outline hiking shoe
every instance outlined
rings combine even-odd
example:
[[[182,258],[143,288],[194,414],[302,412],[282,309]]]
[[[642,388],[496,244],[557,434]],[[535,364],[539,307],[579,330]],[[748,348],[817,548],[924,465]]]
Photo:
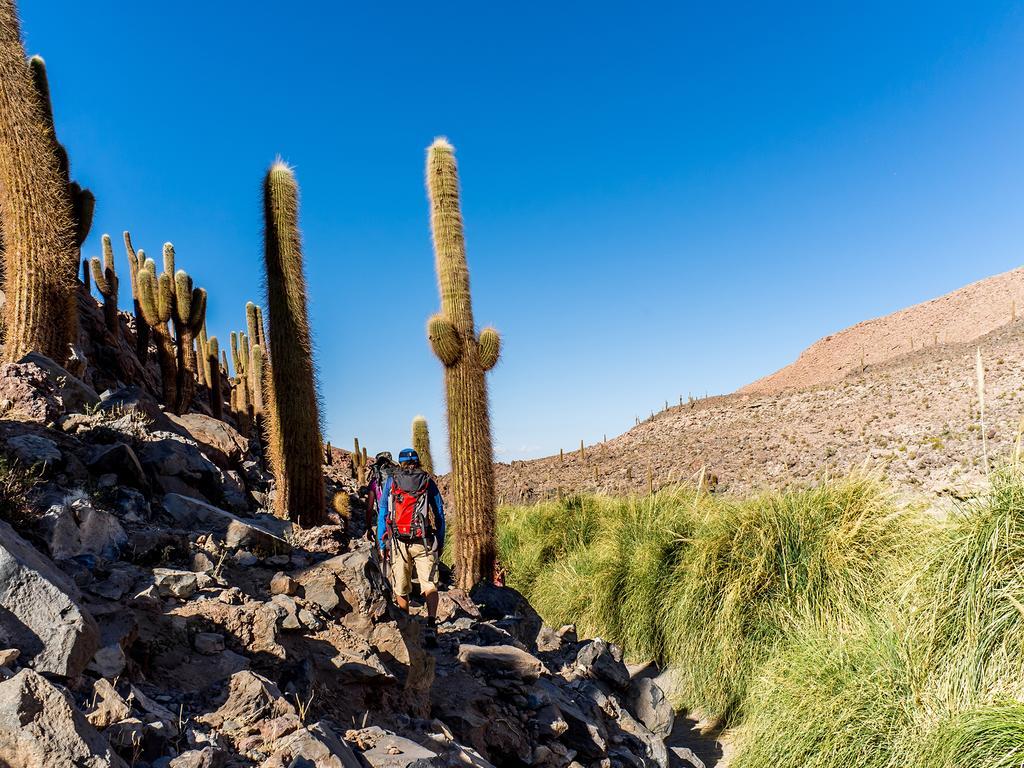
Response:
[[[429,623],[425,626],[423,634],[424,646],[429,649],[437,648],[438,644],[437,639],[436,627],[433,623]]]

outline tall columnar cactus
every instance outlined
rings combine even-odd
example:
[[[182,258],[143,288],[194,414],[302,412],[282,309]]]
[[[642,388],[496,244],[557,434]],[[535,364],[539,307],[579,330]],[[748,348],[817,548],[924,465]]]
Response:
[[[76,230],[64,179],[46,109],[37,94],[20,35],[19,21],[13,0],[0,0],[0,227],[4,239],[5,338],[4,359],[14,361],[35,350],[63,363],[77,332],[73,307],[78,284],[79,253],[76,244]]]
[[[412,447],[418,454],[422,468],[427,472],[431,474],[434,472],[430,447],[430,440],[428,424],[424,416],[418,415],[412,420]]]
[[[223,398],[221,388],[221,374],[218,363],[219,353],[219,346],[217,336],[211,336],[204,345],[206,354],[204,360],[205,373],[209,394],[211,412],[215,419],[223,420]]]
[[[173,338],[168,328],[172,312],[172,297],[173,291],[170,278],[166,273],[157,277],[155,261],[145,258],[143,264],[137,269],[136,276],[137,298],[142,319],[152,329],[157,351],[157,358],[161,373],[162,390],[164,403],[172,409],[177,399],[177,364]],[[140,257],[144,257],[143,251],[139,251]]]
[[[150,325],[143,316],[140,304],[140,296],[137,275],[139,270],[146,262],[145,252],[140,249],[136,254],[129,231],[123,231],[123,238],[129,264],[130,285],[132,290],[136,337],[136,353],[142,365],[147,363],[149,351],[150,331]]]
[[[34,86],[48,126],[52,149],[57,157],[71,212],[76,251],[73,265],[68,265],[71,280],[77,276],[78,264],[81,254],[81,248],[87,238],[92,225],[95,203],[95,198],[92,192],[71,179],[70,159],[66,149],[57,138],[52,101],[45,61],[37,55],[28,60]],[[66,295],[66,312],[62,318],[65,334],[71,344],[77,343],[78,327],[78,308],[77,297],[73,291]]]
[[[324,492],[321,430],[306,297],[306,289],[298,221],[298,186],[291,169],[279,160],[271,166],[264,179],[264,220],[267,303],[269,314],[269,344],[271,363],[268,378],[268,430],[270,457],[276,481],[275,511],[305,527],[324,524],[327,520]]]
[[[173,275],[173,288],[171,322],[175,330],[177,377],[177,398],[174,405],[175,412],[181,414],[187,411],[194,397],[197,368],[194,340],[205,321],[207,294],[205,289],[194,287],[192,278],[183,270],[175,269],[175,253],[172,243],[164,243],[164,258],[165,274]]]
[[[495,365],[500,353],[500,337],[494,328],[484,328],[478,337],[474,325],[462,219],[459,203],[459,184],[453,147],[441,137],[428,149],[426,173],[437,274],[442,311],[428,320],[428,333],[434,352],[444,365],[453,499],[458,516],[455,552],[456,572],[459,586],[467,589],[484,579],[493,578],[495,557],[495,503],[493,453],[485,373]]]
[[[262,325],[262,314],[260,308],[252,302],[248,302],[246,306],[247,326],[248,334],[246,343],[248,350],[246,366],[253,409],[256,416],[262,414],[264,406],[263,385],[266,364],[265,355],[265,340]]]
[[[93,281],[104,300],[103,304],[105,323],[109,331],[115,339],[119,337],[120,327],[118,308],[118,295],[119,281],[115,270],[112,244],[109,235],[103,234],[102,239],[103,260],[93,257],[90,262]]]

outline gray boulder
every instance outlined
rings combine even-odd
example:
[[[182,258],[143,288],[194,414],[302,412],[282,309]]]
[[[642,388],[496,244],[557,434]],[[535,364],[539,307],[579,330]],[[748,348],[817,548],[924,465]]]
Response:
[[[272,520],[262,520],[258,521],[242,518],[201,500],[177,493],[164,494],[162,506],[180,528],[206,531],[224,536],[226,545],[231,548],[243,548],[264,554],[289,553],[292,546],[282,537],[290,526],[286,521]],[[274,531],[265,526],[274,526]]]
[[[41,466],[47,469],[61,461],[62,454],[54,440],[37,435],[25,434],[8,438],[5,442],[7,451],[21,463],[29,467]]]
[[[24,540],[6,522],[0,522],[0,609],[0,645],[19,648],[37,671],[68,677],[78,677],[99,646],[99,630],[91,615],[81,606],[79,589],[53,563]]]
[[[459,647],[458,656],[459,661],[468,667],[484,673],[514,678],[525,681],[533,681],[538,679],[544,670],[542,662],[531,654],[512,645],[482,646],[464,644]]]
[[[43,371],[45,376],[58,395],[66,412],[79,412],[98,404],[100,399],[96,391],[91,387],[49,358],[37,353],[33,352],[24,356],[18,363],[23,364],[33,364]]]
[[[628,695],[628,704],[635,717],[657,736],[664,738],[668,736],[672,729],[674,721],[674,712],[671,705],[659,685],[649,677],[637,677],[631,682]]]
[[[0,764],[8,768],[40,768],[44,766],[74,766],[82,768],[126,768],[125,762],[112,751],[107,741],[75,707],[70,697],[36,672],[26,669],[0,685]]]
[[[576,667],[584,676],[599,679],[618,689],[626,689],[630,681],[629,673],[623,661],[622,651],[619,647],[600,638],[596,638],[586,644],[579,650],[576,660]]]

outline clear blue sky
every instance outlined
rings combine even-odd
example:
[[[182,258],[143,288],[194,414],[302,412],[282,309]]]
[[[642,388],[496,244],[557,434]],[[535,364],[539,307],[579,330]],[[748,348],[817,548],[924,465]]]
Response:
[[[260,181],[277,153],[294,165],[303,193],[301,212],[327,435],[342,447],[356,434],[373,450],[403,448],[412,416],[422,411],[431,421],[436,453],[445,453],[442,373],[425,340],[424,321],[438,306],[423,179],[424,149],[436,135],[447,135],[458,149],[476,318],[504,332],[503,363],[489,376],[498,458],[535,456],[621,432],[640,416],[685,393],[726,392],[785,364],[821,335],[1020,265],[1024,228],[1024,15],[1019,2],[573,3],[142,3],[21,0],[28,49],[47,58],[60,137],[70,150],[75,177],[95,190],[99,209],[86,254],[98,253],[99,233],[132,230],[136,243],[154,253],[166,239],[175,242],[179,263],[210,291],[209,327],[221,337],[244,324],[244,302],[261,294]]]

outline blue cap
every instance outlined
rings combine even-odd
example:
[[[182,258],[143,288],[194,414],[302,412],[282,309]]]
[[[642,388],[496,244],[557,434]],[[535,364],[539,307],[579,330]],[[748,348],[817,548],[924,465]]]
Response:
[[[399,463],[414,462],[418,462],[419,458],[418,454],[413,448],[404,448],[399,454]]]

